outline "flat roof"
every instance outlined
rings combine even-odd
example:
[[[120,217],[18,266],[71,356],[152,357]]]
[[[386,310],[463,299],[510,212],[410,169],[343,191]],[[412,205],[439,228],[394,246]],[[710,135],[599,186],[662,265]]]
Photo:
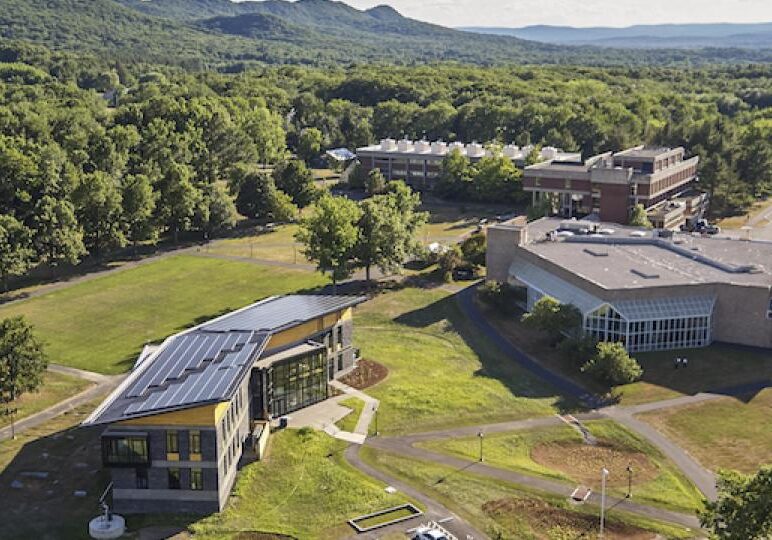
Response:
[[[648,158],[653,158],[670,152],[674,150],[678,150],[678,148],[662,147],[644,147],[642,148],[634,148],[618,152],[614,155],[616,156]]]
[[[522,248],[604,289],[625,289],[706,283],[731,283],[772,287],[772,243],[700,236],[675,233],[671,239],[654,237],[654,232],[610,223],[598,223],[597,227],[607,234],[582,235],[551,241],[547,240],[547,233],[557,230],[565,220],[546,218],[528,224],[529,242]]]
[[[104,424],[230,400],[253,367],[266,367],[279,360],[317,349],[322,345],[307,342],[262,359],[271,334],[364,302],[367,297],[319,295],[289,295],[279,297],[271,297],[169,337],[153,350],[143,349],[143,356],[125,380],[111,394],[83,423],[88,424]]]

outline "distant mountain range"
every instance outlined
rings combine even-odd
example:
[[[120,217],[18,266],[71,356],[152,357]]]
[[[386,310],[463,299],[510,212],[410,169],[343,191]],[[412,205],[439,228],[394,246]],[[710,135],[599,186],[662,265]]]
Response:
[[[391,7],[379,6],[366,10],[358,10],[342,2],[330,0],[275,0],[236,2],[224,0],[1,0],[0,5],[0,38],[31,41],[53,48],[93,52],[107,57],[142,62],[228,67],[248,63],[292,63],[322,65],[343,65],[369,63],[407,64],[452,61],[478,64],[543,63],[606,65],[737,62],[772,62],[772,48],[765,50],[735,49],[684,51],[674,50],[629,50],[545,43],[513,36],[461,31],[404,17]]]
[[[685,24],[639,25],[622,28],[602,27],[579,28],[575,27],[540,25],[517,28],[489,27],[466,27],[461,29],[470,32],[509,36],[546,43],[566,45],[588,45],[605,47],[649,49],[660,48],[683,48],[690,49],[710,47],[719,48],[733,48],[764,49],[772,47],[772,23],[742,24],[720,23],[718,24]]]

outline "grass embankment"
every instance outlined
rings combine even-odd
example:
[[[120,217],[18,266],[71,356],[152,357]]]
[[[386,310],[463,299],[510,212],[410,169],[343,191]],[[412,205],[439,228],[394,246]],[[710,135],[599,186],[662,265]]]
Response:
[[[639,417],[650,423],[684,448],[704,466],[712,470],[731,469],[746,473],[754,473],[762,464],[772,464],[772,429],[769,422],[772,417],[772,389],[765,389],[748,401],[728,397],[723,399],[643,414]]]
[[[84,537],[88,521],[98,514],[98,499],[109,482],[109,474],[102,470],[99,437],[101,428],[84,429],[76,426],[101,402],[101,398],[80,406],[42,425],[29,429],[18,435],[17,439],[0,442],[0,497],[4,502],[0,538],[48,538],[79,539]],[[86,490],[86,497],[73,496],[74,490]],[[43,473],[47,476],[41,479],[22,473]],[[21,488],[10,487],[15,480],[21,482]]]
[[[627,494],[628,477],[626,467],[631,466],[633,470],[633,496],[635,501],[662,506],[687,513],[701,508],[702,494],[658,450],[638,436],[616,423],[604,420],[586,422],[586,426],[599,442],[595,446],[584,443],[580,434],[568,425],[509,433],[491,434],[484,439],[484,455],[487,464],[531,475],[541,476],[591,487],[595,491],[601,491],[599,471],[605,466],[610,472],[608,483],[609,493],[621,497]],[[430,441],[418,444],[428,449],[472,460],[479,459],[479,439],[469,438]]]
[[[294,240],[294,236],[298,229],[298,225],[282,225],[269,232],[257,232],[238,238],[219,240],[210,244],[207,248],[208,253],[240,257],[244,257],[304,265],[312,264],[303,255],[301,251],[302,246]]]
[[[308,430],[287,430],[272,435],[267,458],[242,469],[234,489],[234,496],[224,511],[201,520],[190,527],[197,537],[218,539],[239,531],[258,531],[288,535],[297,538],[340,538],[353,532],[346,521],[354,517],[408,502],[403,495],[386,493],[383,485],[365,476],[346,463],[342,454],[348,444],[321,433]]]
[[[355,397],[351,397],[340,402],[339,404],[352,410],[351,412],[334,424],[343,431],[354,432],[358,421],[365,404],[361,399]]]
[[[321,275],[247,263],[192,256],[174,256],[148,264],[84,282],[5,307],[0,309],[0,318],[22,314],[35,326],[36,334],[46,342],[50,361],[102,373],[114,374],[129,370],[144,343],[159,341],[171,334],[197,323],[267,296],[320,286],[325,282]]]
[[[17,421],[41,411],[63,400],[76,395],[94,384],[77,377],[48,371],[44,373],[42,385],[37,392],[26,393],[8,405],[8,408],[16,408],[17,411],[13,419]],[[0,415],[0,427],[10,425],[11,416]]]
[[[414,460],[365,446],[360,454],[368,463],[399,478],[432,497],[470,521],[493,538],[543,539],[572,538],[590,538],[597,534],[599,508],[588,505],[574,506],[562,497],[528,491],[516,485],[432,463]],[[670,538],[692,538],[693,534],[683,528],[650,520],[631,514],[612,509],[607,514],[607,538],[616,539],[655,540],[657,533]]]
[[[718,225],[722,228],[727,229],[738,229],[749,224],[748,223],[761,213],[772,207],[772,197],[770,197],[765,199],[754,202],[750,208],[745,212],[741,214],[724,218],[718,221]],[[762,221],[763,222],[756,225],[766,226],[769,221]]]
[[[635,383],[614,387],[611,391],[618,396],[622,405],[631,405],[696,394],[703,391],[723,389],[772,379],[772,355],[722,344],[715,344],[705,348],[639,353],[633,354],[644,370],[642,379]],[[580,365],[575,365],[568,361],[558,349],[550,345],[547,339],[522,324],[518,315],[506,317],[498,315],[484,304],[477,302],[489,320],[517,347],[554,371],[574,380],[592,392],[605,393],[609,390],[588,375],[580,373]],[[673,359],[677,357],[688,357],[688,368],[674,369]]]
[[[355,340],[365,358],[373,359],[388,368],[389,376],[382,382],[368,389],[368,393],[381,401],[378,420],[380,431],[388,434],[424,431],[459,425],[490,422],[552,414],[559,399],[554,389],[521,368],[484,339],[460,310],[453,296],[445,291],[408,287],[401,290],[385,293],[358,308],[356,315]]]

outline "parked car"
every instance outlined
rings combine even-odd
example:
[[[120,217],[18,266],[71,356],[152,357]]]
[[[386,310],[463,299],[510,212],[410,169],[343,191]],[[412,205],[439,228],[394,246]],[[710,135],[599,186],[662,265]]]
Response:
[[[442,531],[438,529],[427,527],[419,527],[412,538],[412,540],[449,540],[447,535]]]
[[[466,267],[458,267],[453,270],[453,279],[456,281],[461,281],[472,280],[477,277],[474,268]]]

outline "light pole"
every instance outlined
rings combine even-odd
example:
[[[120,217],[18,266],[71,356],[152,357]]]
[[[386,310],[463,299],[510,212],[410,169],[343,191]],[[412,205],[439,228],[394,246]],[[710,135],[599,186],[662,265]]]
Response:
[[[606,479],[609,473],[609,471],[604,467],[601,471],[602,479],[601,498],[600,519],[599,538],[603,540],[604,534],[605,509],[606,487]]]
[[[626,470],[628,474],[628,491],[626,495],[626,498],[631,498],[632,494],[631,490],[632,482],[633,469],[631,463],[626,467]]]
[[[483,462],[484,461],[483,450],[483,446],[484,434],[481,430],[478,434],[479,439],[480,443],[480,447],[479,462]]]
[[[373,408],[374,416],[375,428],[374,435],[378,437],[378,405],[374,403]]]

